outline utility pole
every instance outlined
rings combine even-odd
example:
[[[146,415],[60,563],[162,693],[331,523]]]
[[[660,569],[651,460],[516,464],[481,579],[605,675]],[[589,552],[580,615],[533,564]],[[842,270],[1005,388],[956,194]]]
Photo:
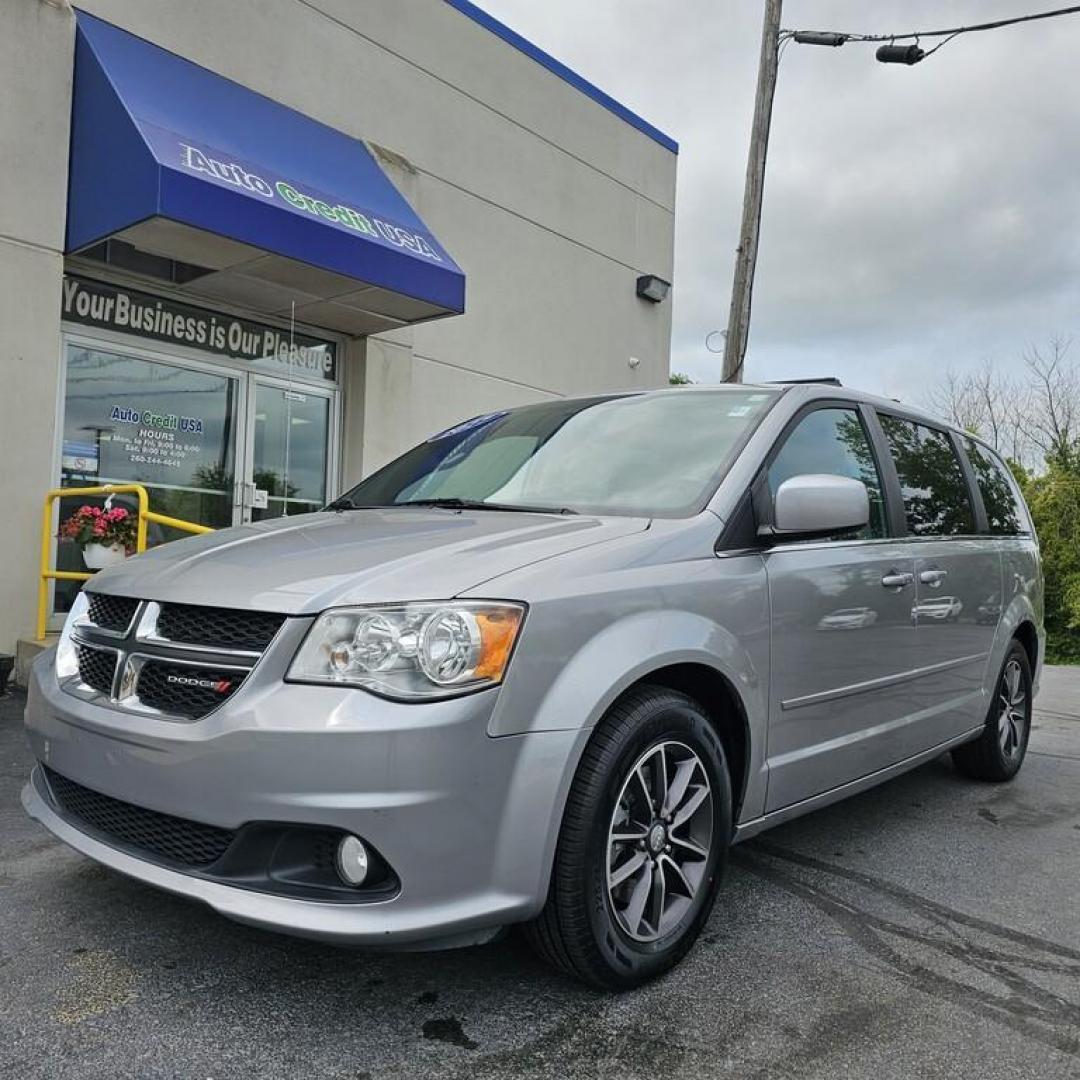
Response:
[[[765,0],[765,7],[757,88],[746,175],[742,218],[737,249],[729,319],[724,352],[722,378],[724,382],[741,382],[748,336],[752,294],[759,235],[768,141],[773,101],[777,77],[778,53],[782,0]]]

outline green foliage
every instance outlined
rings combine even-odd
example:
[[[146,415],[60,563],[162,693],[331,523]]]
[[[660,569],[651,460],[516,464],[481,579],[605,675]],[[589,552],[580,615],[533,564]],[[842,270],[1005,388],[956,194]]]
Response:
[[[1045,617],[1048,636],[1047,660],[1060,663],[1080,663],[1080,471],[1074,455],[1058,455],[1047,463],[1046,473],[1034,477],[1014,465],[1013,470],[1022,486],[1040,541],[1045,579]]]
[[[690,385],[694,382],[687,374],[678,372],[671,372],[669,376],[669,384],[675,386]]]

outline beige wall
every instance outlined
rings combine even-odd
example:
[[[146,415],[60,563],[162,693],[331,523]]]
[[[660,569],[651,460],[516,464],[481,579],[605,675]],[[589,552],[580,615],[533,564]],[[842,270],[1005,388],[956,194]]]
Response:
[[[0,651],[13,652],[16,637],[31,634],[34,622],[42,499],[52,485],[60,350],[59,318],[71,79],[71,16],[51,7],[22,0],[0,2],[0,378],[0,500],[6,525],[0,531]]]
[[[356,343],[347,350],[342,480],[346,485],[432,432],[478,412],[562,395],[663,384],[668,373],[671,302],[653,306],[635,297],[634,282],[640,272],[671,278],[676,156],[440,0],[82,0],[79,7],[391,153],[382,164],[467,273],[467,314]],[[0,364],[20,374],[0,399],[6,502],[27,525],[25,535],[5,533],[0,584],[0,651],[32,626],[37,505],[52,476],[58,354],[58,319],[74,16],[41,0],[1,0],[0,25]]]

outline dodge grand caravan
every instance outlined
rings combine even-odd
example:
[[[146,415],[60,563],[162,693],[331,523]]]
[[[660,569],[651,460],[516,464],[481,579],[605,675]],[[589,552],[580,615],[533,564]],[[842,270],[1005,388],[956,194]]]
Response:
[[[550,962],[597,987],[626,988],[665,971],[688,950],[710,912],[730,845],[950,751],[959,772],[982,781],[1009,781],[1024,760],[1043,643],[1041,567],[1031,521],[1008,469],[985,443],[894,402],[823,384],[677,389],[544,403],[478,417],[437,435],[367,478],[322,511],[166,544],[96,576],[72,608],[58,646],[35,662],[25,719],[37,763],[22,796],[27,811],[70,846],[115,869],[251,924],[343,944],[433,947],[482,942],[516,922]]]

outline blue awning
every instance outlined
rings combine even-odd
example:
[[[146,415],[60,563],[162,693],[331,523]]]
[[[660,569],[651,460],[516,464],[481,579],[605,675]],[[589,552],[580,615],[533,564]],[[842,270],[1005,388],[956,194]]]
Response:
[[[183,286],[185,292],[237,302],[264,311],[284,314],[295,304],[298,319],[359,334],[464,311],[464,274],[383,171],[364,143],[85,13],[78,12],[66,249],[75,254],[113,237],[143,250],[211,270]]]

